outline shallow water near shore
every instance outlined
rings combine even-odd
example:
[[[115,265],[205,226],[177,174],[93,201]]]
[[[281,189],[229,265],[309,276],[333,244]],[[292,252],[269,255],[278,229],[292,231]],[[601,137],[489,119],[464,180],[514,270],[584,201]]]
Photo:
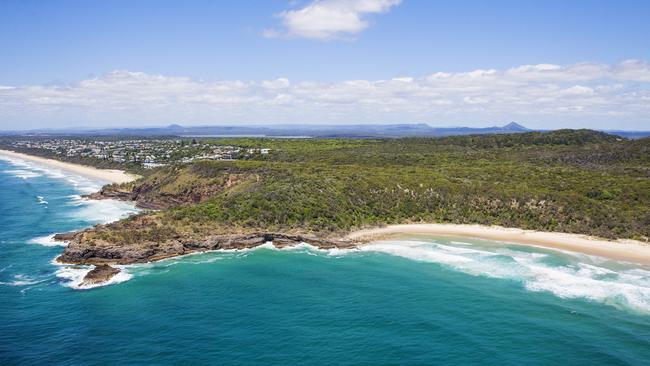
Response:
[[[377,242],[357,250],[321,251],[306,245],[280,251],[268,245],[252,250],[208,253],[126,267],[124,274],[110,285],[80,291],[75,285],[89,268],[53,265],[53,260],[64,248],[51,241],[50,235],[116,219],[135,210],[128,204],[110,201],[92,202],[80,200],[79,195],[97,189],[102,184],[17,161],[0,161],[0,364],[224,364],[468,364],[509,365],[586,364],[590,365],[645,364],[650,360],[650,268],[567,252],[479,240],[419,237]]]

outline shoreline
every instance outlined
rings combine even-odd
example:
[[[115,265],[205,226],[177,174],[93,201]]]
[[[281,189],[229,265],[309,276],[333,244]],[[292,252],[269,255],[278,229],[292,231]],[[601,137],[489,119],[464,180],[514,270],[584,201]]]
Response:
[[[12,158],[16,158],[40,164],[72,173],[90,178],[117,184],[130,182],[141,178],[137,175],[120,170],[100,169],[90,166],[60,161],[12,151],[0,149],[0,156],[4,156]]]
[[[619,261],[632,262],[650,266],[650,243],[629,239],[610,240],[578,234],[555,232],[547,232],[492,226],[465,224],[403,224],[358,230],[347,234],[344,238],[348,240],[368,242],[412,235],[424,235],[466,238],[483,239],[504,242],[519,245],[529,245],[562,250],[603,257]]]

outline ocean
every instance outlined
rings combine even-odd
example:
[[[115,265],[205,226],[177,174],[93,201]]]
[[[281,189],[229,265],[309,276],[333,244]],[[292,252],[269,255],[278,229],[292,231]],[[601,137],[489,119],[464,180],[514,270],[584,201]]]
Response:
[[[51,235],[118,219],[136,211],[129,203],[110,201],[84,201],[80,195],[98,190],[102,183],[15,159],[0,159],[0,365],[212,364],[262,365],[383,365],[388,364],[489,365],[650,365],[650,268],[597,257],[527,246],[460,238],[413,237],[373,243],[358,250],[319,250],[305,244],[281,251],[268,244],[251,250],[204,253],[148,264],[129,266],[108,285],[89,289],[78,288],[81,278],[91,267],[57,265],[53,260],[64,248],[51,240]]]

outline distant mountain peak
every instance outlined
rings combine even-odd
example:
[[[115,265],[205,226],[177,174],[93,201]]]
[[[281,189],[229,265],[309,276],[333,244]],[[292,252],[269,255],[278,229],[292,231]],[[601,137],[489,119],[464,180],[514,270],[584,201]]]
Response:
[[[167,126],[167,129],[174,130],[184,129],[184,127],[178,124],[171,124]]]
[[[512,122],[505,125],[502,127],[504,130],[526,131],[529,130],[529,129],[515,122]]]

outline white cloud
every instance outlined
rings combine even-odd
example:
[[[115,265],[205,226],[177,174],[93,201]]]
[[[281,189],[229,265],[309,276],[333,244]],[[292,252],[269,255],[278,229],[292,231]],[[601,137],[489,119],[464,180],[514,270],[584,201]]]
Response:
[[[304,7],[294,10],[287,10],[277,15],[283,26],[283,30],[268,29],[263,32],[263,36],[272,38],[285,36],[312,39],[327,40],[352,36],[369,27],[368,15],[388,12],[390,8],[399,4],[402,0],[315,0]]]
[[[592,88],[578,85],[577,85],[567,88],[562,91],[561,90],[561,94],[566,95],[578,95],[576,96],[585,95],[592,95],[594,94],[594,90]]]
[[[26,86],[0,86],[0,129],[84,125],[124,126],[133,125],[160,125],[174,122],[189,124],[287,123],[388,123],[423,122],[440,125],[459,124],[467,125],[516,120],[540,127],[587,127],[646,128],[650,114],[650,65],[645,61],[629,60],[616,65],[585,63],[565,66],[553,65],[526,65],[504,70],[478,70],[451,73],[435,72],[422,77],[402,76],[384,80],[349,80],[329,83],[305,81],[291,81],[285,78],[247,82],[235,80],[209,81],[125,71],[117,71],[98,77],[63,86],[30,85]]]

